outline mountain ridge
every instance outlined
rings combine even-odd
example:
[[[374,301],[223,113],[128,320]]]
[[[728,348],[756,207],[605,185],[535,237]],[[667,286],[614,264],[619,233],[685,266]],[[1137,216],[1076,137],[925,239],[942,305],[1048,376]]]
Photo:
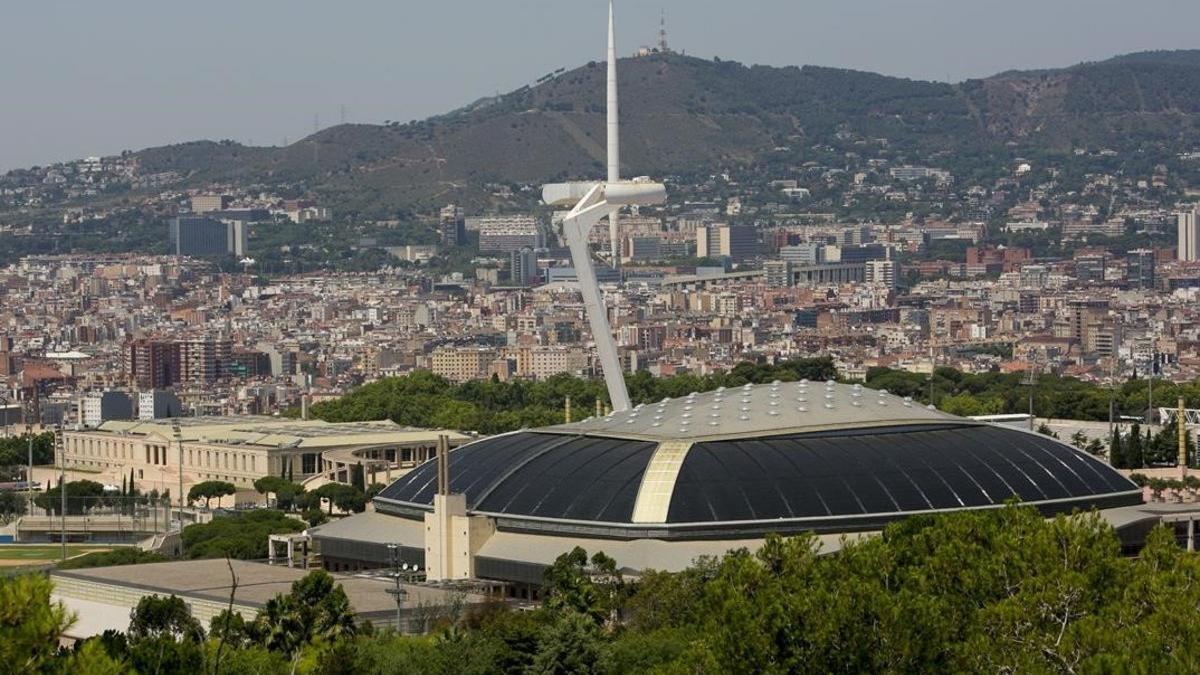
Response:
[[[668,54],[621,60],[623,172],[627,175],[700,173],[724,167],[770,164],[785,147],[793,160],[803,160],[805,148],[847,145],[847,139],[886,139],[894,155],[916,161],[943,153],[970,155],[991,152],[1006,143],[1065,152],[1080,147],[1185,146],[1200,139],[1200,49],[1133,53],[1057,69],[1006,72],[953,84],[910,79],[824,66],[762,66]],[[192,184],[216,181],[295,184],[350,213],[383,214],[450,201],[472,203],[490,183],[520,184],[603,175],[604,63],[594,61],[500,96],[484,97],[448,113],[405,124],[348,124],[329,127],[285,147],[254,147],[226,142],[197,141],[145,149],[134,153],[145,171],[176,171]]]

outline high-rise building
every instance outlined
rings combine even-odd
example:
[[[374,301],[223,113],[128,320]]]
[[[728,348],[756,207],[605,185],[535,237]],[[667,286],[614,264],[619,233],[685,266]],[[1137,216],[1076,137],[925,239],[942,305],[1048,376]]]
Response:
[[[204,216],[180,216],[171,220],[169,226],[169,240],[174,254],[199,257],[231,255],[244,256],[246,251],[246,222],[238,220],[223,221]]]
[[[1194,209],[1189,212],[1182,212],[1178,214],[1178,237],[1177,260],[1184,262],[1191,262],[1200,260],[1200,214]]]
[[[1130,250],[1127,256],[1127,272],[1126,277],[1130,285],[1135,288],[1146,289],[1154,289],[1156,280],[1156,256],[1154,250],[1142,249]]]
[[[271,365],[269,355],[265,352],[250,350],[236,350],[231,353],[228,369],[229,374],[238,377],[248,378],[265,377],[271,375]]]
[[[895,288],[897,284],[897,263],[889,259],[882,260],[870,260],[865,262],[865,283],[883,285],[889,288]]]
[[[696,254],[698,258],[707,258],[719,256],[719,243],[717,239],[717,234],[718,226],[704,225],[695,228],[696,244]]]
[[[149,391],[143,391],[138,393],[137,420],[150,420],[182,416],[183,412],[182,404],[173,392],[169,390],[156,389]]]
[[[870,242],[871,234],[871,227],[857,226],[848,228],[842,230],[839,236],[839,243],[843,246],[859,246]]]
[[[797,265],[814,265],[826,262],[826,248],[824,244],[813,242],[805,242],[794,245],[781,247],[779,252],[780,258]]]
[[[181,366],[179,345],[170,341],[147,339],[137,339],[126,343],[124,363],[126,376],[130,384],[140,389],[160,389],[170,387],[181,380]]]
[[[213,382],[225,375],[232,357],[232,341],[227,338],[202,337],[186,339],[179,342],[182,381],[194,385],[201,385]]]
[[[510,255],[510,278],[513,285],[523,286],[535,283],[539,280],[537,257],[533,249],[525,247],[517,251],[512,251]]]
[[[655,236],[634,236],[627,239],[628,251],[628,259],[638,261],[658,260],[666,257],[663,252],[664,248],[664,241],[661,237]]]
[[[16,374],[16,359],[12,356],[13,343],[13,339],[9,336],[3,334],[0,338],[0,377]]]
[[[756,257],[759,252],[757,228],[750,226],[715,225],[696,227],[697,258],[712,258],[727,257],[734,261],[742,261]]]
[[[840,250],[840,256],[838,260],[843,263],[863,263],[873,260],[882,260],[888,257],[888,251],[887,247],[877,244],[867,244],[869,245],[849,246],[843,246]]]
[[[441,245],[448,247],[458,246],[465,241],[465,216],[464,211],[461,207],[451,204],[441,209],[439,216],[439,224],[438,229]]]
[[[1107,265],[1107,256],[1103,253],[1089,253],[1075,258],[1075,278],[1081,284],[1098,284],[1105,282],[1105,272]]]
[[[787,260],[771,260],[764,262],[763,267],[767,285],[773,287],[788,287],[792,285],[791,262]]]
[[[481,227],[480,232],[479,248],[481,252],[494,252],[507,253],[527,247],[533,249],[542,247],[542,239],[540,225],[533,219],[528,221],[488,224]]]
[[[134,411],[132,398],[127,392],[117,391],[106,391],[106,392],[90,394],[80,402],[81,420],[84,425],[90,427],[97,427],[103,422],[109,420],[128,420],[133,419]]]

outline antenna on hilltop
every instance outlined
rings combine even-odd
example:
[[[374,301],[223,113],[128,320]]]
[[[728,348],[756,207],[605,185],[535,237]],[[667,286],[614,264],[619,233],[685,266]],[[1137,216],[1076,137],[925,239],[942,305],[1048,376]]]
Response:
[[[314,137],[311,142],[313,147],[313,161],[314,165],[319,165],[319,145],[315,137],[319,130],[320,121],[319,120],[319,114],[314,114],[313,123],[313,133]]]
[[[662,9],[660,16],[660,24],[658,46],[660,53],[668,53],[669,51],[665,19],[665,9]]]
[[[343,103],[339,108],[340,116],[340,124],[345,125],[347,117],[346,111],[346,107]]]

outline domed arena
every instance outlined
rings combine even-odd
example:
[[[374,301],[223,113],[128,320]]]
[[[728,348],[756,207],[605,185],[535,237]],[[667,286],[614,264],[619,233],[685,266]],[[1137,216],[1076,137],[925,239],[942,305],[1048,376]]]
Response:
[[[383,562],[378,544],[393,541],[410,560],[425,567],[459,565],[450,577],[493,579],[538,584],[544,567],[575,546],[604,551],[628,569],[681,569],[699,555],[718,555],[736,547],[755,548],[767,534],[816,533],[825,550],[835,550],[844,534],[877,532],[890,522],[912,515],[997,507],[1015,499],[1038,508],[1044,515],[1095,509],[1108,514],[1143,505],[1142,490],[1106,464],[1058,440],[1032,432],[953,416],[888,393],[840,383],[804,381],[745,386],[670,399],[575,423],[503,434],[466,444],[448,452],[445,463],[426,462],[389,485],[373,500],[376,511],[315,529],[325,560],[352,568]],[[1125,512],[1120,522],[1139,520]]]

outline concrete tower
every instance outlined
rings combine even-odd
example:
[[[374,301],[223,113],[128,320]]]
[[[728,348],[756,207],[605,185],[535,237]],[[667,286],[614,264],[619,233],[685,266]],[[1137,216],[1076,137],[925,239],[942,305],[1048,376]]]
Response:
[[[610,0],[609,15],[607,93],[608,112],[607,123],[608,180],[603,182],[576,182],[543,185],[543,202],[548,205],[575,205],[563,218],[562,229],[570,250],[586,312],[614,412],[631,408],[617,348],[608,322],[606,307],[596,278],[587,237],[605,216],[609,219],[614,268],[619,260],[617,211],[624,206],[646,206],[665,203],[666,197],[665,186],[646,177],[623,181],[619,177],[618,114],[615,43],[612,4]]]
[[[620,180],[619,124],[617,68],[613,6],[610,0],[609,9],[607,56],[607,181],[614,184]],[[620,263],[619,228],[618,210],[614,209],[608,217],[609,223],[610,249],[611,261],[614,269],[619,269]]]

